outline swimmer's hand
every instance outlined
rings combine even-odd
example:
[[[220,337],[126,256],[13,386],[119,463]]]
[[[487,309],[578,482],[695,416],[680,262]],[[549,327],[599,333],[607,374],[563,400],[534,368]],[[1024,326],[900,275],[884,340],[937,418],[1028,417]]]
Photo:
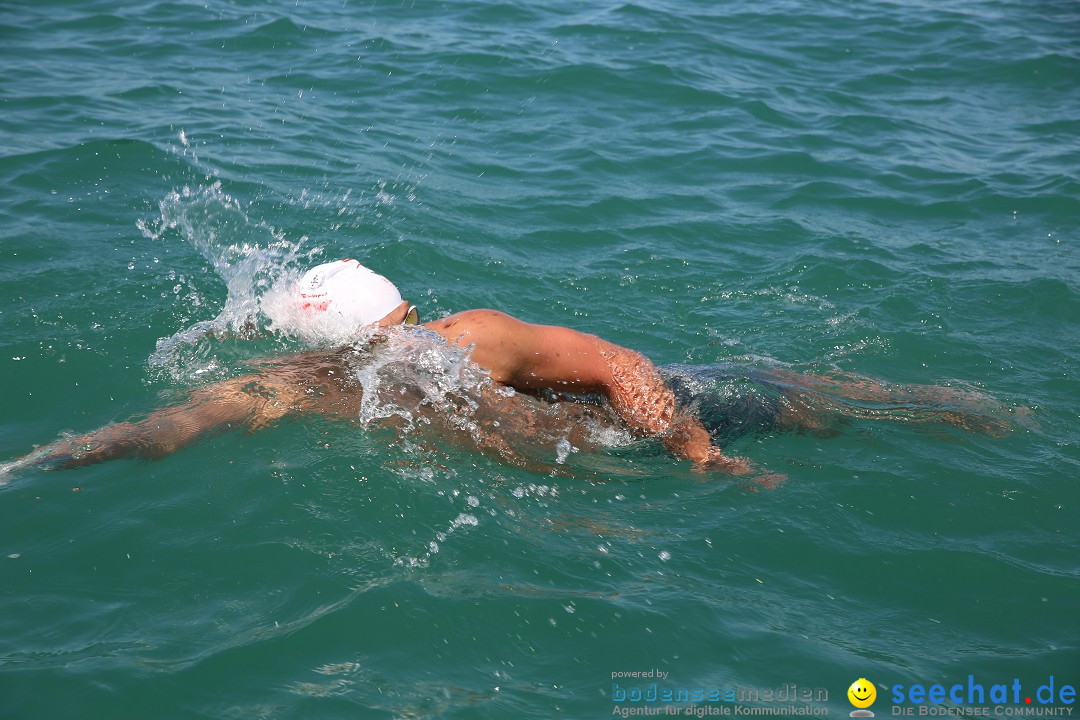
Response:
[[[125,456],[131,449],[123,434],[117,430],[118,426],[110,425],[92,434],[67,437],[36,449],[30,453],[0,467],[0,484],[3,484],[9,473],[29,468],[37,468],[45,470],[68,469],[101,462],[112,458]]]
[[[34,453],[28,455],[5,463],[0,463],[0,487],[9,484],[17,472],[36,465]]]
[[[28,454],[5,463],[0,463],[0,486],[8,485],[17,473],[32,468],[37,468],[46,470],[73,467],[86,463],[79,460],[80,455],[75,438],[68,438],[36,449]]]
[[[750,462],[744,458],[725,455],[720,448],[711,445],[706,451],[704,457],[695,461],[694,465],[696,469],[704,471],[718,471],[733,475],[745,475],[755,472]]]
[[[737,476],[749,476],[753,482],[768,489],[773,489],[786,481],[786,476],[761,469],[744,458],[725,455],[722,449],[713,445],[709,434],[697,417],[691,414],[686,414],[676,418],[660,436],[666,448],[678,457],[690,460],[694,463],[695,470],[703,472],[720,472]]]
[[[700,461],[695,461],[695,469],[706,472],[720,471],[731,475],[743,476],[752,475],[751,480],[756,484],[768,490],[775,489],[787,480],[786,476],[780,473],[770,472],[757,467],[745,458],[726,456],[718,447],[710,446],[706,452],[706,457]]]

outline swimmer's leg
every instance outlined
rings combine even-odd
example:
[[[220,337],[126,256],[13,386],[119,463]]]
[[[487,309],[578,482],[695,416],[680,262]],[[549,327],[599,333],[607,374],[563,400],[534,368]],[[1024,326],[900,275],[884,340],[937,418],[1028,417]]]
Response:
[[[823,438],[836,437],[840,432],[840,426],[848,423],[850,419],[815,400],[807,392],[793,389],[779,390],[781,398],[774,428],[783,432],[804,433]]]
[[[971,432],[1002,437],[1012,429],[1012,423],[1002,415],[1005,409],[990,396],[975,390],[947,386],[894,384],[854,374],[831,376],[804,374],[773,368],[766,372],[768,380],[777,384],[786,398],[784,411],[778,424],[787,423],[791,429],[823,430],[847,418],[873,419],[916,424],[945,424]]]

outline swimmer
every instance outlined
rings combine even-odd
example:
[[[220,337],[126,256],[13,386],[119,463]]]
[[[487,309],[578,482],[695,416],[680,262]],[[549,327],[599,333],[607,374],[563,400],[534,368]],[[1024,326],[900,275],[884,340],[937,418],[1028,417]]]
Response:
[[[38,465],[53,468],[70,468],[118,458],[160,458],[213,434],[234,429],[257,430],[289,416],[312,414],[343,420],[359,418],[363,391],[349,367],[361,353],[354,341],[409,329],[467,351],[471,362],[496,384],[526,395],[566,399],[602,397],[614,419],[639,436],[656,437],[673,456],[692,462],[697,469],[739,475],[754,474],[767,485],[783,478],[758,469],[748,459],[726,455],[697,415],[674,393],[686,384],[677,377],[666,380],[656,366],[640,353],[570,328],[528,323],[496,310],[476,309],[420,324],[416,307],[403,298],[392,282],[352,259],[312,267],[296,284],[279,323],[286,332],[311,340],[331,338],[340,346],[333,350],[308,352],[261,362],[258,372],[196,389],[182,405],[156,410],[140,421],[111,424],[89,434],[61,439],[9,464],[12,469]],[[776,371],[765,380],[780,391],[783,401],[745,410],[767,418],[770,428],[823,431],[830,415],[862,416],[873,411],[834,400],[825,411],[806,399],[810,394],[885,404],[896,399],[898,391],[864,378],[843,381]],[[884,419],[903,419],[912,400],[931,403],[949,388],[925,387],[901,392],[897,413],[879,412]],[[514,393],[488,393],[488,409],[506,419],[528,412],[523,403],[513,404]],[[954,409],[923,408],[919,417],[973,429],[967,414]],[[486,446],[501,449],[497,421],[481,429]]]

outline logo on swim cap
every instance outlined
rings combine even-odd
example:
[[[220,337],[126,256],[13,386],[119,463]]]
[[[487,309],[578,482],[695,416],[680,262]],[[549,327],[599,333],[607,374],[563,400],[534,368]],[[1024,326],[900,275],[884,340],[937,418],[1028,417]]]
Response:
[[[295,287],[293,311],[285,329],[312,341],[343,342],[355,336],[359,330],[380,320],[403,302],[401,295],[392,282],[355,260],[348,259],[315,266],[303,275]]]

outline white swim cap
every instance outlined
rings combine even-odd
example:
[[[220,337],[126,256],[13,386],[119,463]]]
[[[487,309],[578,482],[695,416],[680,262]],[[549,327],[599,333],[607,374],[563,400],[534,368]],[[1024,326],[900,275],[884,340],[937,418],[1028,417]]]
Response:
[[[295,286],[293,294],[292,330],[309,339],[346,340],[363,328],[382,319],[403,302],[400,292],[391,281],[354,260],[346,259],[316,266],[305,273]]]

